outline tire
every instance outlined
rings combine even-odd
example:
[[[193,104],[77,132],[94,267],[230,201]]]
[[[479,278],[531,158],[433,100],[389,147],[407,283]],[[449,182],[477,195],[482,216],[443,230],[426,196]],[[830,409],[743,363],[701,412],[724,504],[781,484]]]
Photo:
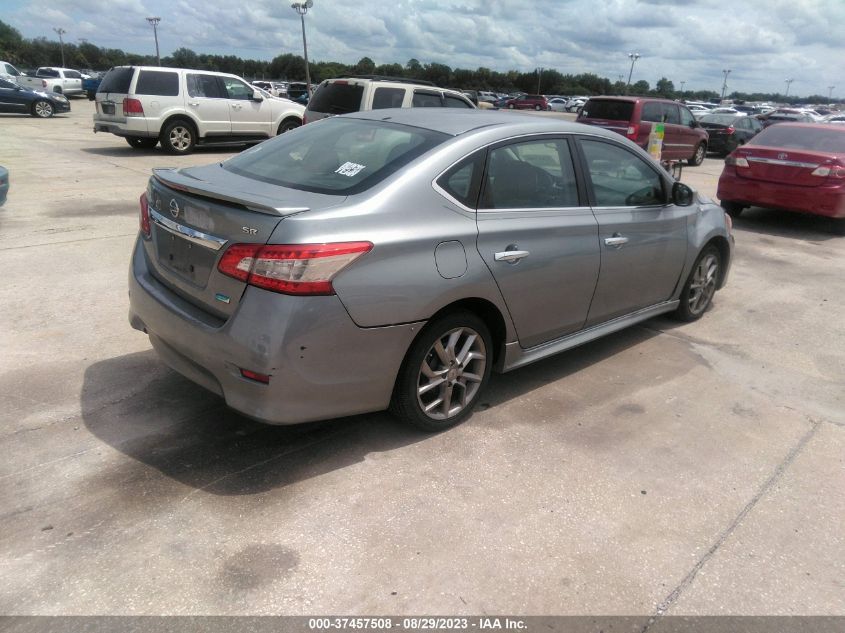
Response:
[[[182,155],[186,155],[192,152],[196,143],[196,134],[193,125],[182,119],[178,119],[168,123],[162,131],[160,137],[160,141],[163,149],[170,154]]]
[[[686,322],[692,322],[701,318],[711,304],[721,272],[722,263],[720,251],[715,246],[709,245],[698,256],[680,295],[680,303],[674,314],[676,319]]]
[[[290,118],[283,120],[278,129],[277,136],[297,128],[302,125],[300,121],[294,118]]]
[[[514,105],[513,104],[509,104],[507,105],[508,109],[514,109]]]
[[[830,221],[832,222],[831,229],[833,234],[840,236],[845,236],[845,218],[835,218]]]
[[[737,202],[727,201],[722,201],[721,206],[730,217],[735,218],[740,217],[745,207],[745,206]]]
[[[489,379],[493,360],[491,335],[485,323],[472,312],[460,311],[440,317],[426,326],[409,349],[399,373],[390,407],[391,412],[400,419],[422,430],[431,432],[445,430],[465,420],[471,413]]]
[[[40,100],[33,103],[31,115],[40,118],[51,118],[54,114],[53,104],[46,100]]]
[[[63,94],[63,91],[61,87],[57,86],[56,85],[53,89],[53,92],[57,94]]]
[[[542,109],[540,105],[535,105],[535,108],[533,108],[537,111],[540,111]]]
[[[135,149],[151,149],[155,147],[159,142],[157,138],[135,137],[126,137],[125,139],[129,145]]]
[[[700,166],[703,162],[706,155],[707,149],[706,145],[703,141],[696,146],[696,149],[692,157],[688,159],[688,164],[691,166]]]

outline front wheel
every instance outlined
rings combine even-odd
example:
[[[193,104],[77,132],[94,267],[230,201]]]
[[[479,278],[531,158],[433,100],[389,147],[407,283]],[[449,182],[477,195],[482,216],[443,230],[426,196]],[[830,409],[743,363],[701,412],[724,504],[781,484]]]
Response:
[[[52,105],[49,101],[45,100],[39,100],[33,104],[32,111],[32,115],[41,118],[48,118],[52,117],[54,113],[54,109]]]
[[[508,104],[508,109],[514,109],[514,105],[512,104]]]
[[[163,149],[172,154],[189,154],[194,148],[196,141],[195,133],[193,127],[189,124],[182,120],[177,120],[168,124],[161,133],[160,141]]]
[[[470,312],[457,312],[431,322],[412,345],[400,370],[390,408],[397,417],[425,431],[440,431],[458,424],[469,416],[489,379],[492,363],[492,342],[489,330],[482,320]]]
[[[675,313],[675,317],[681,321],[690,322],[697,320],[702,316],[712,302],[721,273],[722,262],[720,252],[716,247],[711,245],[705,248],[699,256],[694,265],[680,295],[680,303]]]
[[[126,137],[127,143],[132,147],[136,149],[151,149],[155,147],[159,140],[155,138],[133,137]]]
[[[733,218],[738,218],[742,213],[745,207],[741,204],[736,202],[728,201],[722,201],[721,204],[722,207],[729,216]]]
[[[699,143],[692,157],[688,159],[688,164],[692,166],[699,166],[703,163],[706,153],[706,144],[702,142],[703,143]]]
[[[290,118],[283,121],[280,125],[277,134],[279,135],[297,128],[301,126],[301,121],[293,118]]]

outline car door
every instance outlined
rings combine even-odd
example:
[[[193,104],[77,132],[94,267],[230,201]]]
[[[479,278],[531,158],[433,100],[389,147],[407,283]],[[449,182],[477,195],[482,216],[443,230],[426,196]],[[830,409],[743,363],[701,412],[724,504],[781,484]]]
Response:
[[[26,95],[33,95],[28,91],[24,90],[12,82],[0,78],[0,112],[15,113],[28,113],[30,100]]]
[[[699,123],[690,111],[683,105],[674,106],[678,109],[680,118],[679,133],[683,135],[685,148],[685,153],[679,158],[687,159],[693,156],[699,143],[701,142],[702,136]]]
[[[186,73],[186,81],[187,99],[186,103],[188,108],[202,124],[205,129],[205,136],[215,136],[230,135],[232,130],[228,97],[218,76],[202,73]]]
[[[271,136],[272,114],[272,107],[268,100],[264,99],[258,101],[253,99],[254,89],[238,78],[222,76],[221,78],[228,100],[230,117],[233,135],[244,136]]]
[[[691,142],[690,136],[691,128],[681,125],[679,109],[678,105],[673,103],[660,103],[664,125],[664,132],[663,151],[662,158],[665,160],[675,160],[684,159],[690,157],[694,151]]]
[[[609,139],[580,137],[579,141],[584,171],[587,176],[589,199],[598,222],[599,245],[601,250],[601,271],[586,324],[594,325],[670,299],[679,280],[686,255],[688,217],[695,212],[695,206],[681,207],[668,203],[668,181],[654,162]]]
[[[77,93],[82,91],[82,76],[78,71],[70,70],[63,70],[62,84],[63,92],[68,93]]]
[[[494,277],[507,305],[522,347],[532,347],[578,330],[584,326],[599,272],[599,250],[596,220],[577,181],[570,140],[559,137],[526,137],[496,145],[489,149],[477,213],[478,251]]]

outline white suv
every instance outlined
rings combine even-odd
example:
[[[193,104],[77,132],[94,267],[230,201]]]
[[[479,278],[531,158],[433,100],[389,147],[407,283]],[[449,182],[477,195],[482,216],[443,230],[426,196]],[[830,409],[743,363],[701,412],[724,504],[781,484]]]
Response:
[[[197,144],[258,142],[302,125],[304,107],[289,100],[274,97],[251,86],[235,75],[199,70],[153,67],[124,66],[112,68],[100,83],[96,96],[96,110],[94,116],[94,132],[107,132],[124,137],[132,148],[150,149],[160,142],[164,150],[176,154],[188,154]]]
[[[310,100],[305,115],[305,122],[312,122],[329,116],[353,112],[389,108],[428,107],[445,107],[474,108],[473,103],[459,91],[440,88],[429,82],[407,79],[370,76],[353,76],[345,78],[329,79],[321,83]]]

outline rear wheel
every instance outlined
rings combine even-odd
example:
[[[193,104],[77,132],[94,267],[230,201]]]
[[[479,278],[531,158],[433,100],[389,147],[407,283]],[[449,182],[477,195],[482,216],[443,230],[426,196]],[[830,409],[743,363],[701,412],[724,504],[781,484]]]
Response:
[[[539,105],[535,105],[535,110],[538,111],[542,110],[541,106]]]
[[[159,140],[155,138],[133,137],[126,137],[127,143],[132,147],[136,149],[151,149],[155,147]]]
[[[696,148],[694,153],[692,157],[688,159],[688,164],[692,166],[700,166],[703,162],[706,155],[706,144],[702,142]]]
[[[727,201],[722,201],[721,205],[727,214],[733,218],[739,218],[743,211],[745,206],[737,202]]]
[[[32,115],[41,118],[49,118],[53,116],[54,112],[53,104],[46,100],[39,100],[34,103],[32,107]]]
[[[183,120],[178,120],[170,122],[163,130],[160,137],[160,141],[163,149],[172,154],[188,154],[192,152],[196,143],[196,134],[192,125]]]
[[[721,273],[722,262],[720,252],[714,245],[705,248],[699,256],[694,265],[680,295],[680,303],[675,313],[675,317],[681,321],[690,322],[697,320],[702,316],[712,302]]]
[[[514,109],[514,104],[508,104],[508,109]]]
[[[301,121],[294,118],[288,118],[283,121],[280,125],[277,133],[279,135],[297,128],[301,126]]]
[[[463,311],[447,315],[429,324],[412,345],[400,370],[390,408],[397,417],[425,431],[437,431],[449,428],[463,421],[469,416],[489,378],[492,364],[492,341],[488,328],[482,320],[472,313]]]

